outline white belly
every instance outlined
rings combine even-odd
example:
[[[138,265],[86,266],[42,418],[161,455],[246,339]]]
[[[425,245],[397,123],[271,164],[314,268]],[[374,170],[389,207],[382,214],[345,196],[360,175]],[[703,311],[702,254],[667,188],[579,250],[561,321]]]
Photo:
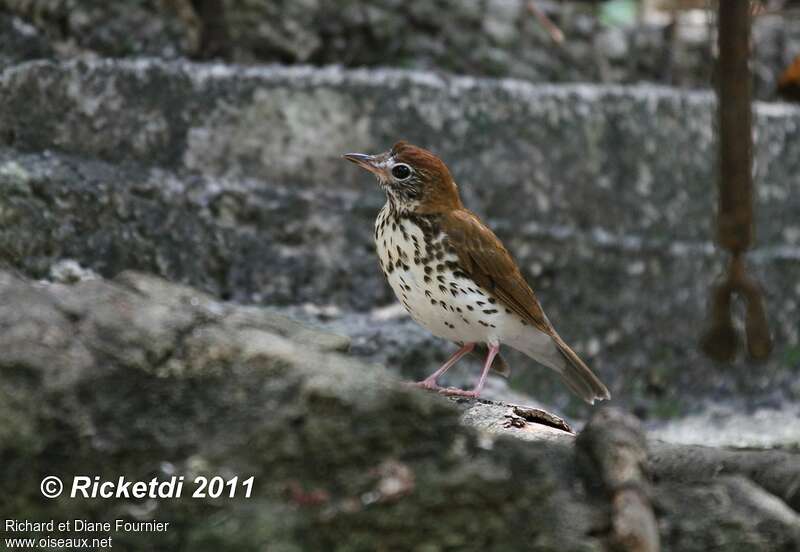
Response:
[[[438,248],[434,256],[425,246],[426,242],[423,230],[411,221],[402,219],[395,220],[389,213],[388,207],[384,207],[376,222],[375,237],[382,268],[392,289],[412,318],[436,336],[459,343],[475,342],[480,343],[512,343],[522,340],[529,340],[532,334],[540,333],[522,322],[520,318],[502,305],[487,292],[458,270],[456,255],[447,251],[443,244],[441,235],[434,236],[433,244]]]

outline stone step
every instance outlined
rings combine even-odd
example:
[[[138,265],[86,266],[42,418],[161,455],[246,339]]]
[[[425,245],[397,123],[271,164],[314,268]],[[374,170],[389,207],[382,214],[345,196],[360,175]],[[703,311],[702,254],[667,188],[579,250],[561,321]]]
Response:
[[[0,133],[8,144],[0,150],[0,257],[3,263],[34,277],[46,277],[59,259],[71,258],[107,277],[127,269],[147,270],[239,302],[286,306],[304,303],[339,306],[345,325],[377,307],[395,303],[379,271],[372,247],[372,222],[383,198],[374,183],[339,158],[345,150],[379,151],[401,136],[427,145],[444,155],[458,178],[467,204],[486,218],[515,255],[557,328],[610,384],[612,391],[664,416],[688,408],[685,397],[730,395],[734,390],[769,402],[800,396],[795,376],[800,356],[800,198],[795,192],[800,171],[800,109],[786,105],[757,104],[758,246],[749,257],[753,270],[765,287],[768,312],[777,344],[770,362],[758,367],[742,359],[729,368],[714,367],[694,347],[704,325],[708,288],[725,259],[712,245],[713,178],[712,99],[708,94],[686,94],[667,89],[576,86],[533,86],[519,82],[450,78],[413,72],[296,68],[247,68],[179,63],[97,61],[29,64],[5,71],[0,78]],[[383,333],[354,323],[355,351],[415,376],[431,370],[445,353],[447,345],[415,338],[410,346],[399,341],[403,329],[390,324]],[[519,385],[539,397],[564,391],[525,367],[532,362],[511,355]]]

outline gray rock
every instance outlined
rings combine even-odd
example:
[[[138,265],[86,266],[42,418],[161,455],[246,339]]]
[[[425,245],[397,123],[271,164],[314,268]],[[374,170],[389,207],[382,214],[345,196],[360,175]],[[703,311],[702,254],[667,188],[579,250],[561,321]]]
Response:
[[[539,455],[514,440],[487,447],[460,423],[460,413],[449,401],[392,384],[383,370],[273,334],[273,323],[259,324],[246,311],[244,325],[237,315],[238,307],[211,302],[198,291],[128,272],[115,281],[87,281],[72,285],[33,285],[3,273],[0,289],[4,355],[0,361],[0,416],[4,433],[0,450],[8,476],[3,479],[3,490],[13,499],[5,505],[19,516],[58,515],[93,519],[91,500],[71,500],[47,504],[38,497],[38,471],[65,476],[73,472],[165,478],[170,474],[245,474],[257,477],[253,499],[226,502],[225,516],[238,524],[214,523],[219,508],[213,500],[152,501],[143,508],[123,500],[104,501],[102,516],[143,516],[171,522],[175,529],[165,534],[119,535],[122,550],[190,541],[195,549],[217,549],[221,543],[247,550],[268,547],[363,549],[380,543],[394,548],[427,545],[433,549],[455,545],[475,549],[494,543],[515,548],[536,538],[544,549],[559,541],[574,549],[587,538],[560,530],[586,521],[567,518],[584,510],[578,501],[552,490],[545,481],[558,485],[558,474],[542,459],[530,464],[519,455]],[[529,492],[518,495],[520,466],[527,465],[524,478],[532,478]],[[534,507],[541,522],[550,524],[549,535],[529,526]],[[476,525],[473,506],[492,512]],[[82,347],[79,360],[64,354],[66,347]],[[463,504],[451,502],[455,488],[466,497]]]
[[[26,60],[47,58],[52,56],[53,52],[50,45],[44,36],[37,28],[18,17],[4,13],[0,13],[0,69]]]
[[[104,0],[5,0],[0,8],[6,17],[14,16],[31,29],[26,35],[38,34],[45,46],[34,49],[29,48],[22,51],[13,43],[8,45],[16,60],[38,59],[55,55],[59,57],[87,56],[92,57],[155,56],[172,59],[186,52],[187,32],[177,10],[161,9],[161,0],[127,0],[123,2],[108,2]],[[0,26],[0,37],[5,38],[7,31]]]
[[[535,86],[521,82],[438,77],[428,73],[275,67],[258,69],[148,61],[101,62],[35,63],[7,70],[0,79],[0,127],[8,145],[24,151],[49,149],[116,162],[136,162],[215,180],[189,183],[171,181],[171,173],[142,175],[140,187],[163,188],[163,194],[222,192],[222,187],[237,188],[217,207],[219,217],[229,223],[248,217],[248,204],[234,194],[257,190],[261,193],[295,191],[306,204],[327,205],[331,214],[367,202],[375,208],[382,202],[365,179],[339,158],[346,150],[388,148],[399,136],[433,148],[450,163],[468,201],[525,235],[552,234],[552,238],[568,238],[578,230],[593,232],[587,239],[620,248],[664,247],[664,240],[706,243],[709,237],[713,154],[713,97],[653,87]],[[800,109],[777,103],[756,108],[759,214],[764,220],[759,245],[781,245],[785,227],[769,225],[771,220],[785,221],[797,206],[789,191],[797,166],[797,145],[793,138],[800,120]],[[691,227],[681,223],[687,218],[705,222]],[[507,202],[510,192],[521,201]]]
[[[93,271],[82,267],[76,261],[69,259],[64,259],[53,264],[50,268],[49,278],[54,282],[68,284],[84,280],[96,279],[99,276]]]
[[[112,280],[83,280],[72,285],[30,282],[0,271],[0,453],[5,473],[0,485],[5,508],[18,519],[157,520],[171,523],[166,533],[112,533],[116,550],[188,547],[194,549],[281,550],[464,549],[603,550],[608,545],[606,522],[608,502],[576,464],[571,434],[521,420],[506,424],[514,406],[474,401],[453,401],[395,383],[383,368],[343,356],[332,338],[308,339],[318,333],[309,328],[299,331],[266,311],[215,301],[200,291],[129,271]],[[696,542],[754,543],[763,549],[797,546],[800,517],[783,499],[745,476],[757,465],[780,466],[779,477],[798,476],[797,455],[753,452],[738,466],[735,453],[728,453],[724,479],[711,471],[687,488],[685,480],[714,465],[716,451],[694,449],[691,469],[669,461],[662,449],[652,493],[657,504],[662,542],[669,550]],[[165,480],[174,475],[186,477],[184,496],[176,500],[77,499],[45,501],[38,492],[42,474],[61,476],[68,483],[78,473],[97,475],[104,480]],[[196,475],[256,478],[251,499],[187,498]],[[594,447],[615,447],[617,442],[602,431],[593,436]]]
[[[660,523],[661,539],[665,549],[692,552],[700,552],[715,548],[726,550],[792,550],[798,546],[800,535],[797,523],[797,514],[773,496],[743,477],[739,476],[718,477],[713,488],[699,486],[695,483],[666,483],[662,486],[667,490],[663,498],[656,498],[655,508],[663,514]],[[723,521],[716,515],[715,506],[721,503],[736,504],[737,511]],[[663,519],[678,510],[686,516],[676,522]],[[736,527],[736,537],[732,538],[728,532],[731,527]],[[686,534],[687,529],[694,534],[690,537]],[[750,532],[758,526],[758,532]]]
[[[557,328],[610,384],[612,394],[644,416],[667,419],[697,409],[698,399],[748,397],[738,408],[775,407],[798,397],[800,233],[796,218],[800,205],[793,190],[800,167],[800,109],[781,104],[756,106],[757,212],[757,246],[750,256],[751,268],[764,285],[777,350],[768,364],[756,367],[744,359],[725,369],[706,361],[694,348],[704,320],[708,288],[724,260],[712,247],[713,165],[712,96],[651,87],[535,86],[521,82],[439,77],[428,73],[298,68],[249,68],[149,61],[33,63],[7,70],[0,77],[0,132],[7,144],[0,152],[0,259],[8,266],[41,279],[59,259],[70,258],[107,277],[127,269],[147,270],[200,288],[222,298],[284,306],[306,303],[337,307],[340,315],[327,323],[354,338],[354,351],[416,377],[431,371],[449,349],[406,323],[373,319],[372,309],[395,303],[377,268],[371,242],[371,224],[384,198],[369,179],[339,159],[342,151],[381,151],[402,137],[433,148],[450,164],[469,206],[485,217],[516,256]],[[584,412],[552,377],[526,359],[511,354],[512,385],[580,417]]]
[[[654,421],[649,427],[651,436],[668,442],[721,447],[744,448],[782,448],[790,450],[800,450],[800,430],[797,426],[797,421],[800,417],[800,406],[795,401],[776,407],[760,407],[749,409],[737,408],[735,404],[723,404],[709,401],[691,414],[663,422]]]

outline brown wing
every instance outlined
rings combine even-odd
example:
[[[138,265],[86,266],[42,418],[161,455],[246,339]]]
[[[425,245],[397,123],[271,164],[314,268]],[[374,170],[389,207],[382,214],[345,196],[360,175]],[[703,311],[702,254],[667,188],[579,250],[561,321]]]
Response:
[[[532,290],[523,277],[516,263],[497,237],[490,229],[480,222],[476,215],[465,209],[451,211],[443,217],[442,225],[451,245],[457,253],[461,267],[476,283],[492,293],[510,309],[538,329],[550,335],[555,333]]]

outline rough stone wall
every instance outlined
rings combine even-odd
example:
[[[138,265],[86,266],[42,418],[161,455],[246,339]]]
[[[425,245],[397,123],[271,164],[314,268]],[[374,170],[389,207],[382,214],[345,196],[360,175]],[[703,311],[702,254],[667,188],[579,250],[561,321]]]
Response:
[[[331,325],[354,337],[354,351],[419,377],[447,354],[447,349],[401,319],[376,322],[374,309],[395,303],[377,268],[371,242],[371,224],[384,198],[370,179],[339,158],[344,151],[382,151],[401,137],[431,148],[449,162],[467,205],[489,221],[517,258],[557,327],[611,384],[612,392],[645,415],[668,417],[691,409],[696,398],[724,397],[738,392],[772,405],[798,397],[800,238],[795,175],[800,174],[800,110],[784,104],[756,106],[757,246],[751,256],[753,269],[765,286],[777,349],[765,367],[742,362],[723,369],[703,359],[693,347],[703,323],[708,284],[724,259],[712,247],[713,173],[713,97],[653,87],[535,86],[521,82],[442,77],[420,72],[295,68],[244,68],[149,61],[33,63],[9,69],[0,78],[0,134],[7,144],[0,154],[0,204],[4,222],[0,243],[5,263],[40,278],[56,260],[70,257],[108,276],[129,268],[152,271],[232,299],[288,306],[311,302],[334,316]],[[512,357],[517,385],[563,407],[566,395],[557,382],[523,358]]]
[[[556,46],[528,9],[526,0],[437,0],[407,3],[395,0],[128,0],[119,3],[102,0],[4,0],[0,5],[0,36],[9,37],[0,42],[0,55],[10,62],[47,57],[50,51],[64,58],[76,56],[218,59],[240,63],[339,64],[350,67],[391,66],[491,77],[512,77],[538,82],[662,83],[691,89],[712,87],[713,28],[681,23],[674,32],[665,22],[622,27],[603,24],[595,11],[582,2],[539,3],[563,30],[567,40]],[[758,98],[775,99],[775,84],[781,72],[800,52],[800,26],[794,17],[761,16],[754,22],[755,88]],[[16,40],[25,40],[26,48],[15,47]]]

